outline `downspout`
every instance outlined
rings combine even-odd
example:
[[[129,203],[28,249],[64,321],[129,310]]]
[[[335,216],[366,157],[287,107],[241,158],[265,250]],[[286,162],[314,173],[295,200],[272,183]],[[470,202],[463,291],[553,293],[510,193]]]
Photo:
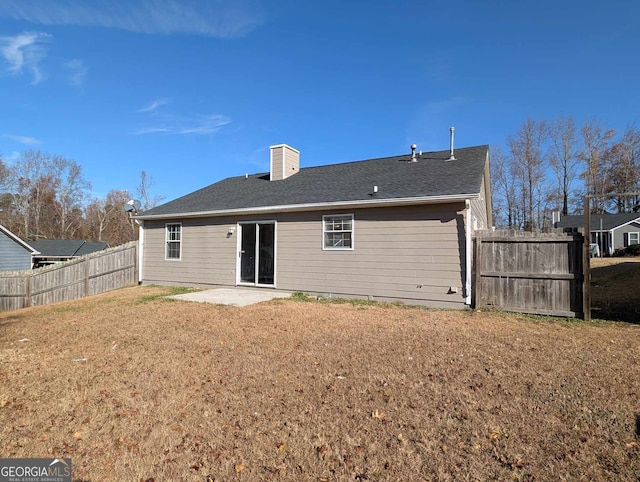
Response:
[[[142,284],[143,257],[144,237],[144,220],[140,220],[136,219],[135,221],[139,226],[138,254],[138,284]]]
[[[472,228],[471,219],[471,204],[469,199],[465,200],[466,214],[466,260],[465,264],[466,268],[465,293],[465,304],[471,306],[472,274],[472,241],[471,226]]]

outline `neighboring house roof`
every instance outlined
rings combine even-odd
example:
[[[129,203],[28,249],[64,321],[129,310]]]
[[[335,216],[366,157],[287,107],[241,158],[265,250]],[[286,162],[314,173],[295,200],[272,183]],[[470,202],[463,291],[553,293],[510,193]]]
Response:
[[[3,232],[7,237],[11,239],[15,242],[23,247],[32,254],[39,254],[38,250],[33,247],[32,243],[28,243],[23,240],[2,225],[0,223],[0,232]]]
[[[411,154],[368,160],[305,168],[283,180],[271,181],[269,173],[264,173],[228,178],[145,212],[136,217],[142,219],[165,218],[174,215],[200,215],[230,211],[283,209],[294,208],[311,208],[324,205],[372,204],[412,199],[422,199],[426,202],[440,200],[469,198],[480,193],[488,152],[488,145],[455,149],[456,160],[449,161],[450,150],[422,153],[416,162],[410,162]],[[374,186],[378,186],[378,192],[374,193]]]
[[[619,214],[609,214],[591,215],[590,222],[590,227],[591,231],[609,231],[634,221],[640,222],[640,213],[623,213]],[[569,215],[561,218],[556,225],[557,228],[580,228],[584,226],[584,215]]]
[[[98,251],[102,251],[108,247],[108,242],[85,242],[78,250],[74,256],[80,256],[94,252]]]
[[[40,251],[40,257],[62,257],[69,258],[79,256],[104,249],[108,246],[106,242],[87,242],[83,240],[40,240],[29,242]]]

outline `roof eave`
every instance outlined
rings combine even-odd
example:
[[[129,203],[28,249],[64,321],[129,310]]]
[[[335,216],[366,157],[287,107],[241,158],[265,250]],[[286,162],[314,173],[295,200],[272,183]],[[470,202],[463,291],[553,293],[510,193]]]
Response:
[[[640,222],[640,216],[637,217],[626,222],[615,226],[610,229],[610,231],[621,228],[630,224]]]
[[[335,209],[364,208],[398,206],[425,204],[438,204],[454,202],[463,202],[467,200],[479,198],[479,193],[463,194],[401,198],[346,201],[340,201],[325,203],[312,203],[256,207],[205,211],[151,215],[146,216],[143,214],[134,216],[134,219],[145,220],[153,220],[183,218],[190,218],[220,216],[260,214],[266,213],[281,212],[314,211],[329,209]]]
[[[29,251],[33,255],[40,254],[40,252],[31,246],[25,241],[20,238],[13,233],[2,225],[0,225],[0,231],[4,232],[8,237]]]

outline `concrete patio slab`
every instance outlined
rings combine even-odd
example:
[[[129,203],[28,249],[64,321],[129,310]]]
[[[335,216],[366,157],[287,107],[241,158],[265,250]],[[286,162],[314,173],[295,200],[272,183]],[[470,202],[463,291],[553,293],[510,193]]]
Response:
[[[241,307],[278,298],[287,298],[291,296],[291,293],[269,289],[228,288],[216,288],[197,292],[168,296],[167,298],[205,303],[221,304],[237,306]]]

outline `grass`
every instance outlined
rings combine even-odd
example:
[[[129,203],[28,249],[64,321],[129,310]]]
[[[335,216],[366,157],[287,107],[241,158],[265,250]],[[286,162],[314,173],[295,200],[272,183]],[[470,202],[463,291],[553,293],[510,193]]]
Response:
[[[306,293],[297,291],[293,293],[289,299],[293,301],[304,302],[314,302],[336,304],[349,304],[353,306],[393,306],[391,303],[381,302],[364,299],[352,298],[347,298],[331,296],[311,296]]]
[[[77,301],[0,314],[0,445],[4,457],[72,457],[75,481],[228,480],[336,481],[465,480],[637,480],[640,475],[640,365],[640,326],[621,323],[580,324],[501,313],[460,312],[388,306],[276,301],[241,308],[182,302],[164,303],[161,298],[173,290],[161,287],[135,287]]]
[[[176,299],[168,298],[166,296],[170,296],[194,292],[199,290],[192,288],[188,287],[176,286],[164,286],[166,287],[151,286],[159,288],[159,291],[156,293],[145,295],[140,297],[133,302],[136,304],[141,304],[148,303],[153,301],[172,302],[177,301]]]
[[[592,312],[593,317],[609,320],[640,323],[640,257],[624,257],[620,258],[595,258],[591,260]]]

